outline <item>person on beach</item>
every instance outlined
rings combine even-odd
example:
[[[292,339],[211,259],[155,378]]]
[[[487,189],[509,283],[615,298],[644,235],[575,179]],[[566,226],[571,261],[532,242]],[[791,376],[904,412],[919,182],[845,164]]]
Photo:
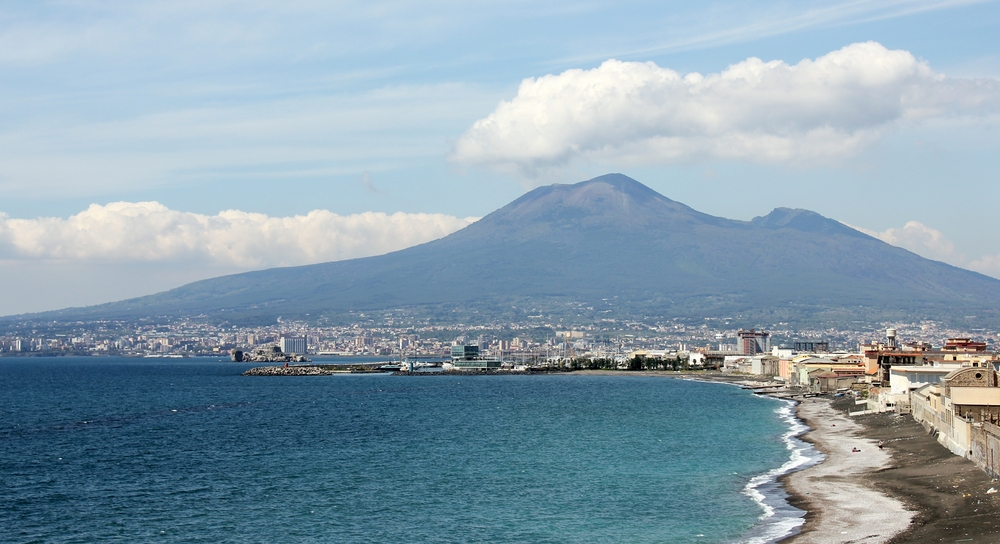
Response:
[[[884,446],[883,442],[880,440],[877,445],[879,449],[879,450],[883,450],[883,446]]]

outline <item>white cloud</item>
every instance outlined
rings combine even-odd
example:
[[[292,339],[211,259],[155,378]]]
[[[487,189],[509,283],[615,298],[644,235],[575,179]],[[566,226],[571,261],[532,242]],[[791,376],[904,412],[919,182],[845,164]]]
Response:
[[[834,158],[851,154],[894,125],[942,116],[975,115],[996,111],[1000,101],[997,81],[954,79],[938,73],[906,51],[890,50],[875,42],[853,44],[813,60],[803,60],[796,65],[750,58],[716,74],[681,74],[654,64],[609,60],[591,70],[572,69],[561,74],[525,79],[512,101],[502,101],[489,116],[474,123],[455,144],[451,157],[456,162],[486,165],[532,177],[547,168],[561,166],[577,159],[610,160],[651,163],[710,158],[779,162]]]
[[[849,226],[892,245],[906,249],[927,258],[944,262],[994,277],[1000,278],[1000,254],[992,255],[984,255],[978,258],[968,258],[963,254],[956,251],[954,243],[941,232],[916,221],[909,221],[903,227],[891,228],[880,232],[850,225]]]
[[[857,227],[851,227],[892,245],[906,249],[925,257],[950,263],[965,267],[964,257],[955,253],[955,245],[941,232],[916,221],[910,221],[900,228],[892,228],[879,232]]]
[[[470,224],[475,218],[463,219],[441,214],[403,213],[388,214],[372,212],[341,216],[323,209],[290,217],[270,217],[264,214],[230,210],[212,216],[172,210],[156,202],[116,202],[104,206],[93,204],[86,210],[68,218],[13,219],[0,213],[0,255],[12,259],[43,259],[71,261],[156,262],[193,261],[245,269],[306,264],[382,254],[442,237]]]
[[[993,277],[1000,278],[1000,254],[994,255],[985,255],[968,263],[967,268]]]

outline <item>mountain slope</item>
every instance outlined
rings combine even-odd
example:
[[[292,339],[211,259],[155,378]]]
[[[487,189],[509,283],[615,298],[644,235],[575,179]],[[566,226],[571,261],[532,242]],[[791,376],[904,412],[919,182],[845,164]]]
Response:
[[[661,317],[739,314],[791,319],[846,318],[862,314],[867,318],[994,315],[1000,303],[1000,281],[918,256],[887,244],[811,211],[780,208],[746,223],[708,215],[673,201],[624,175],[612,174],[571,185],[539,187],[464,229],[442,239],[381,256],[290,268],[272,269],[205,280],[154,295],[111,304],[44,314],[51,319],[113,318],[149,315],[175,316],[204,314],[216,319],[272,321],[277,316],[343,315],[347,312],[413,308],[433,310],[447,319],[448,308],[475,309],[484,319],[534,309],[551,312],[571,307],[580,315],[624,317],[632,315]]]

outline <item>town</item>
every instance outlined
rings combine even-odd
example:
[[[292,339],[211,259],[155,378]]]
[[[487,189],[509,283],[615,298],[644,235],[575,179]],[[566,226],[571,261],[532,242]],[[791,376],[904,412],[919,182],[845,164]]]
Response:
[[[685,361],[685,365],[701,368],[730,369],[748,356],[814,352],[858,354],[861,346],[879,342],[881,333],[869,326],[852,331],[841,328],[803,329],[781,322],[750,330],[735,326],[732,318],[698,318],[655,322],[607,320],[599,323],[565,325],[562,320],[475,324],[393,324],[391,320],[371,321],[339,326],[322,326],[314,323],[277,321],[271,325],[250,327],[186,320],[167,323],[110,321],[42,324],[36,323],[13,323],[0,332],[0,356],[102,355],[132,357],[170,356],[174,357],[229,356],[232,350],[247,350],[280,344],[283,338],[296,339],[295,354],[317,356],[365,356],[398,359],[402,357],[448,357],[452,345],[476,345],[480,355],[504,360],[546,363],[592,360],[612,360],[620,363],[639,357],[653,361],[665,359]],[[948,338],[969,337],[984,343],[988,352],[1000,345],[1000,331],[950,326],[930,320],[888,324],[902,336],[921,345],[942,345]]]

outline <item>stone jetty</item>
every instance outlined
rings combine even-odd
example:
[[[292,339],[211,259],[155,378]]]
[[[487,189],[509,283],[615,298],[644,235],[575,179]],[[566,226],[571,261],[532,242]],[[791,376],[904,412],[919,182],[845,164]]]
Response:
[[[323,366],[307,365],[290,365],[288,366],[266,366],[251,368],[243,373],[244,376],[310,376],[329,375],[337,373],[349,372],[349,370],[338,370]]]
[[[242,374],[246,376],[316,376],[351,373],[385,373],[390,371],[381,367],[386,366],[383,361],[376,363],[365,363],[345,365],[327,364],[289,364],[277,366],[264,366],[252,368]]]
[[[232,350],[230,359],[234,362],[286,362],[311,362],[306,357],[292,354],[287,354],[283,353],[280,347],[276,345],[266,348],[258,348],[252,351]]]

